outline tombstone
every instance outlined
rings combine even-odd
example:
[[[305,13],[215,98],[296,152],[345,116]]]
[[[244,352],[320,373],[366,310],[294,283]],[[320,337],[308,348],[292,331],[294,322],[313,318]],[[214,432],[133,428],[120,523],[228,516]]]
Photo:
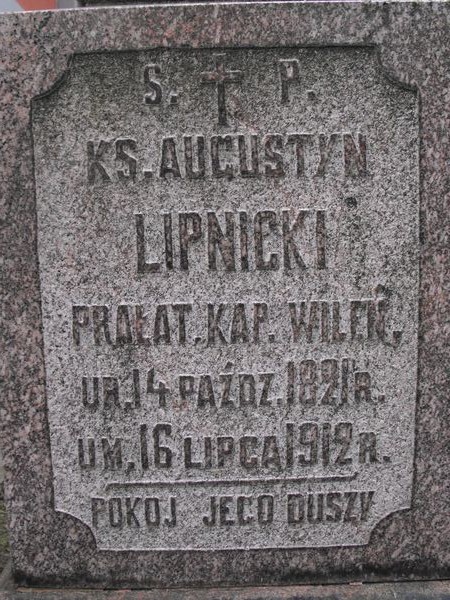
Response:
[[[232,4],[106,8],[3,16],[0,23],[5,55],[2,78],[2,255],[4,259],[2,333],[2,437],[13,578],[20,585],[99,588],[229,586],[444,579],[450,575],[449,502],[448,323],[448,166],[450,157],[447,47],[450,7],[445,4],[236,3]]]

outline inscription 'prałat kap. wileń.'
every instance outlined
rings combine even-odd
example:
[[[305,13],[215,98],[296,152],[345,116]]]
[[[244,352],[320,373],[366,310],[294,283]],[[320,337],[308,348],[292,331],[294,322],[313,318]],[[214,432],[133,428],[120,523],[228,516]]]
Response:
[[[303,547],[365,544],[378,523],[393,512],[409,508],[412,496],[417,337],[418,261],[418,117],[416,92],[387,80],[372,48],[290,48],[231,50],[159,50],[74,56],[64,82],[32,105],[49,426],[53,461],[55,509],[74,516],[91,528],[99,548],[120,550]]]

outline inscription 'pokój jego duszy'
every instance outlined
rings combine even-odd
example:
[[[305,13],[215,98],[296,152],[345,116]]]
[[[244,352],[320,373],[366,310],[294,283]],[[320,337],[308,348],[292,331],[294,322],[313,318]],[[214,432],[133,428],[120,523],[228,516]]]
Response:
[[[292,48],[227,50],[159,50],[74,56],[63,82],[32,104],[48,410],[54,478],[55,509],[74,516],[90,527],[100,549],[122,550],[305,547],[367,544],[376,524],[393,512],[410,507],[412,490],[417,344],[418,255],[418,114],[416,93],[387,79],[372,48]]]

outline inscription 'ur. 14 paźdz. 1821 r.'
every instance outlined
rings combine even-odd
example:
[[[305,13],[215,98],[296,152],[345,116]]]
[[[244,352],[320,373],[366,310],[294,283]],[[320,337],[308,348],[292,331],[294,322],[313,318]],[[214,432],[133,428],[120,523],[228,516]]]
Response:
[[[418,259],[418,114],[416,93],[387,79],[372,48],[287,48],[227,50],[164,50],[76,55],[60,85],[33,102],[33,129],[48,408],[54,478],[55,509],[73,515],[91,528],[100,549],[205,549],[330,546],[367,544],[375,525],[392,512],[409,508],[412,496],[417,338]]]

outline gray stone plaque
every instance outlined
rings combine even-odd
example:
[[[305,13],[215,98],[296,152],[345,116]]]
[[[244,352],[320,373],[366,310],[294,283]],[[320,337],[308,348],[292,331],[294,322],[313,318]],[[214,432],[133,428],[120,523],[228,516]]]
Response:
[[[0,63],[0,254],[2,258],[0,330],[0,443],[5,469],[4,493],[14,580],[22,586],[142,589],[217,587],[449,578],[450,384],[448,330],[450,307],[450,212],[448,208],[450,137],[448,42],[450,36],[449,2],[293,2],[178,3],[0,15],[4,56]]]
[[[413,471],[417,354],[419,169],[417,93],[387,79],[372,48],[291,48],[279,49],[167,50],[76,55],[62,83],[34,101],[32,114],[47,395],[56,510],[75,516],[91,529],[99,549],[126,550],[309,547],[366,545],[375,526],[387,515],[410,507]]]

